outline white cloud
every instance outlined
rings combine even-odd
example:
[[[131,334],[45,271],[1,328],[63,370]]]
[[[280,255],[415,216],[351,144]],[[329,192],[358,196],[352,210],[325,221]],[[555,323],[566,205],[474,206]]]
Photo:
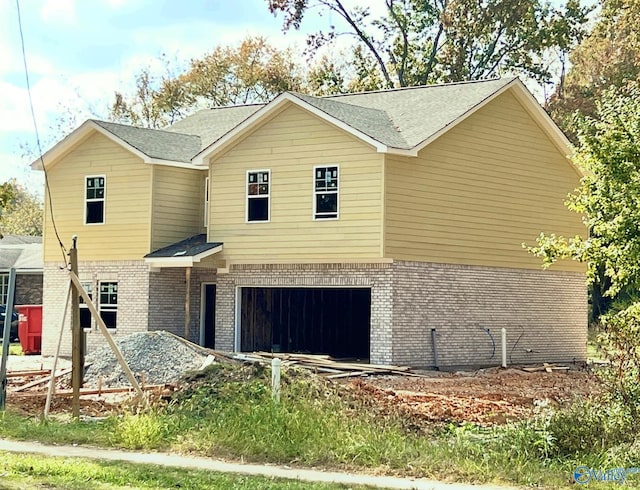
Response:
[[[42,5],[40,12],[41,19],[46,23],[57,24],[71,25],[76,23],[76,12],[74,0],[45,0]]]

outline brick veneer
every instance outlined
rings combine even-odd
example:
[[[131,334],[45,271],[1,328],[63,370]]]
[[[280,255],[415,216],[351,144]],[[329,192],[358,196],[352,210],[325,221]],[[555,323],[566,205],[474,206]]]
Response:
[[[21,273],[16,275],[15,296],[15,305],[38,305],[42,304],[43,286],[43,273],[37,273],[29,274]]]
[[[495,365],[500,363],[500,328],[506,327],[509,361],[515,363],[584,361],[586,354],[587,303],[584,276],[578,273],[408,262],[373,264],[298,264],[232,265],[228,273],[215,274],[215,269],[193,268],[191,278],[191,308],[190,341],[199,342],[201,282],[216,282],[216,349],[232,351],[236,344],[237,287],[371,287],[371,362],[407,364],[418,367],[434,366],[431,329],[435,329],[441,367]],[[119,285],[118,336],[138,331],[163,329],[184,335],[185,273],[183,267],[151,272],[143,261],[105,263],[82,262],[79,266],[81,280],[94,283],[94,299],[97,305],[97,285],[99,280],[117,280]],[[55,264],[46,263],[44,278],[44,312],[43,355],[55,353],[68,275]],[[88,351],[104,343],[102,336],[94,327],[87,334]],[[62,349],[62,355],[70,355],[70,332],[68,319]]]
[[[93,303],[98,306],[98,282],[103,281],[118,281],[118,302],[117,327],[113,332],[115,338],[137,332],[147,330],[148,320],[149,279],[148,267],[143,261],[115,261],[111,262],[79,262],[78,274],[82,282],[91,282],[93,286]],[[46,355],[54,355],[58,341],[68,282],[68,271],[59,268],[59,264],[45,263],[44,272],[44,297],[42,353]],[[86,330],[87,353],[105,344],[103,336],[95,326]],[[71,353],[70,310],[63,331],[63,340],[61,346],[61,355],[68,357]]]
[[[393,267],[393,362],[418,366],[434,366],[431,329],[435,328],[440,366],[498,365],[500,361],[500,329],[507,328],[508,362],[519,363],[584,361],[586,357],[587,325],[587,294],[584,275],[579,273],[485,267],[413,262],[396,262]]]

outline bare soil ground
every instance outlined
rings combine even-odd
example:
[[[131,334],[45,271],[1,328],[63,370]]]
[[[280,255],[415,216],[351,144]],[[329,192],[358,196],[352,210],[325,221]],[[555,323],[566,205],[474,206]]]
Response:
[[[384,404],[396,406],[415,417],[428,421],[474,422],[484,424],[495,424],[530,417],[534,412],[535,407],[545,404],[556,406],[566,404],[578,397],[589,397],[601,392],[599,382],[593,374],[578,370],[529,373],[520,369],[510,368],[506,369],[492,368],[474,372],[444,373],[434,373],[428,377],[418,378],[399,376],[382,376],[353,380],[351,384],[355,390],[365,393]]]

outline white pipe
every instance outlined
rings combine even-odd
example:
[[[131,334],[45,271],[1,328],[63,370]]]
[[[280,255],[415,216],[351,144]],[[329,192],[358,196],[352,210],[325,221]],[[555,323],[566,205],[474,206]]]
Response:
[[[501,330],[501,339],[502,361],[502,367],[505,368],[507,367],[507,353],[506,332],[506,328],[503,327]]]
[[[272,358],[272,394],[273,400],[277,403],[279,403],[280,399],[281,360],[278,358]]]

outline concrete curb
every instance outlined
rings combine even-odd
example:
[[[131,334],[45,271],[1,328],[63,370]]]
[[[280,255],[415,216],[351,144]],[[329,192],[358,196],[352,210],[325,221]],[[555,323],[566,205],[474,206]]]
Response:
[[[35,442],[0,439],[0,451],[41,454],[54,457],[68,457],[120,461],[204,470],[226,473],[230,473],[317,482],[368,485],[373,487],[395,489],[436,490],[506,490],[510,487],[448,483],[429,480],[393,477],[292,468],[279,466],[234,463],[199,457],[184,456],[166,453],[145,453],[77,446],[55,445],[47,445]]]

